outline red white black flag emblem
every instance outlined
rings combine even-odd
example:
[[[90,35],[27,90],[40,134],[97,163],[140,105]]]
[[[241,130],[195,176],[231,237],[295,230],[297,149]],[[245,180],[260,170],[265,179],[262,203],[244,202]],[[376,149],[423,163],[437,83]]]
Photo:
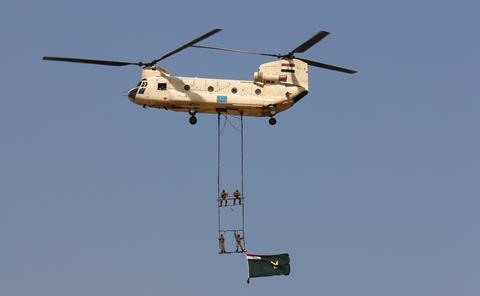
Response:
[[[291,63],[282,63],[281,66],[281,72],[283,72],[294,73],[295,71],[295,64]]]

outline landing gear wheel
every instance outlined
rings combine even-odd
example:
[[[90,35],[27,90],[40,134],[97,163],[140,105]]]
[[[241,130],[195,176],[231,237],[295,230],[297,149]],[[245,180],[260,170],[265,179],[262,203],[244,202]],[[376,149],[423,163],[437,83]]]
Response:
[[[268,122],[269,122],[269,124],[273,126],[274,125],[278,122],[277,121],[274,117],[271,117]]]
[[[195,116],[196,114],[196,110],[192,108],[192,109],[189,110],[189,114],[192,116]]]
[[[192,115],[189,119],[189,123],[192,125],[195,125],[197,123],[197,119],[196,117]]]

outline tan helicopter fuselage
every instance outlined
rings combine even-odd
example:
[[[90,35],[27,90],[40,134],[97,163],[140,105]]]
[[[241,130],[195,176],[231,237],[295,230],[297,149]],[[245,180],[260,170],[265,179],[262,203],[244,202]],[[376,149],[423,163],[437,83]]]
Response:
[[[170,75],[165,69],[153,67],[144,67],[139,85],[135,88],[129,91],[129,99],[134,103],[144,107],[152,107],[181,112],[217,114],[216,113],[251,116],[272,116],[291,107],[308,93],[308,65],[303,61],[296,59],[284,59],[260,65],[258,72],[255,72],[253,81],[214,79],[191,77],[178,77]]]

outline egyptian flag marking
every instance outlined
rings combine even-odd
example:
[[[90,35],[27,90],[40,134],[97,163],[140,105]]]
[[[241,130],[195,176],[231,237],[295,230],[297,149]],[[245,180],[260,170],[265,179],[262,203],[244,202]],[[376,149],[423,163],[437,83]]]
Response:
[[[291,63],[282,63],[281,66],[281,72],[295,73],[295,64]]]

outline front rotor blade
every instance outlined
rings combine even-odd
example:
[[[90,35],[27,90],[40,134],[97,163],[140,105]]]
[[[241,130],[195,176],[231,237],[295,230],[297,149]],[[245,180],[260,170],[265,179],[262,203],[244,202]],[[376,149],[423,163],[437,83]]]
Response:
[[[281,57],[281,55],[279,54],[272,54],[259,52],[251,51],[247,51],[234,49],[226,48],[215,47],[198,45],[193,45],[190,47],[200,48],[217,50],[224,51],[232,52],[249,54],[258,55],[268,56],[275,57]]]
[[[152,66],[159,62],[160,61],[185,49],[217,33],[221,31],[222,30],[217,28],[191,41],[172,51],[164,55],[158,59],[152,61],[151,64]]]
[[[83,59],[78,58],[60,57],[48,56],[44,56],[42,60],[53,61],[70,62],[77,63],[94,64],[98,65],[117,66],[136,65],[141,66],[144,64],[140,62],[134,63],[130,62],[114,61],[103,60]]]
[[[302,60],[303,61],[312,66],[314,66],[322,68],[331,70],[345,73],[352,74],[356,73],[357,71],[349,69],[331,65],[318,62],[305,59],[296,57],[296,59]]]
[[[290,52],[290,54],[298,53],[302,53],[304,52],[317,43],[330,34],[329,32],[324,31],[320,31],[302,44]]]

